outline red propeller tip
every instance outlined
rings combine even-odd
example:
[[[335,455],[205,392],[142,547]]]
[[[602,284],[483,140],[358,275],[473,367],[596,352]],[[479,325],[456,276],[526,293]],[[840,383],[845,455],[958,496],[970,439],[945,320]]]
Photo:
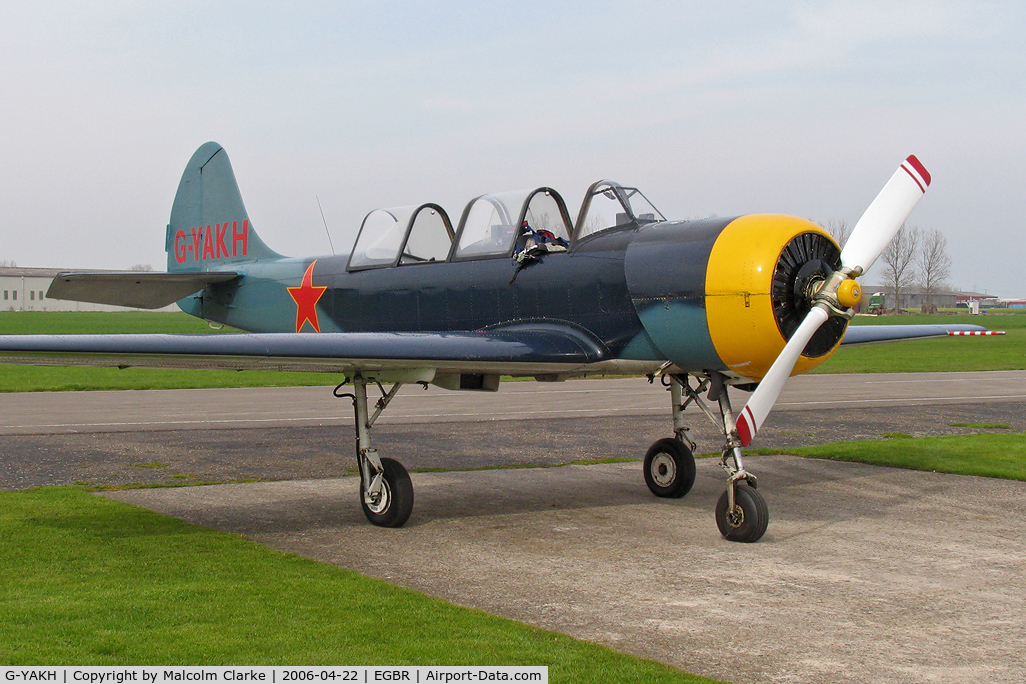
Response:
[[[926,189],[931,183],[931,176],[915,155],[910,155],[901,166],[916,182],[924,193]]]
[[[746,405],[739,416],[736,425],[739,438],[743,447],[748,447],[751,443],[756,432],[756,427],[754,417],[749,407]]]

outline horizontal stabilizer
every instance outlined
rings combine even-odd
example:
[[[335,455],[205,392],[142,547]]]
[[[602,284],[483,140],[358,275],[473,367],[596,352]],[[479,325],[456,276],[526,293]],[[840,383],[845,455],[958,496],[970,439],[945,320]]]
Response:
[[[983,332],[988,330],[984,326],[966,324],[936,325],[861,325],[848,327],[841,344],[845,346],[858,345],[920,338],[943,337],[955,332]]]
[[[148,309],[162,308],[199,291],[211,284],[222,283],[238,278],[239,274],[233,271],[166,273],[159,272],[62,272],[55,277],[47,293],[48,298]]]

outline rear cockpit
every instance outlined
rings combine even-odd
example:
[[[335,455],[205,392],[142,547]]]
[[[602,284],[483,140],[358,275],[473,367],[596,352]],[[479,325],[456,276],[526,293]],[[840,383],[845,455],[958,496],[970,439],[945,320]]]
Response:
[[[424,205],[374,210],[365,217],[349,261],[348,269],[353,270],[389,266],[445,261],[450,251],[454,234],[448,215],[440,206],[428,203]]]
[[[462,214],[458,228],[454,231],[449,217],[442,207],[432,203],[389,209],[374,210],[365,217],[348,264],[349,271],[373,268],[515,256],[542,245],[546,251],[571,251],[582,241],[594,235],[612,230],[628,230],[665,219],[638,190],[610,181],[599,181],[589,188],[581,207],[575,229],[563,199],[555,190],[548,187],[479,196],[468,203]]]

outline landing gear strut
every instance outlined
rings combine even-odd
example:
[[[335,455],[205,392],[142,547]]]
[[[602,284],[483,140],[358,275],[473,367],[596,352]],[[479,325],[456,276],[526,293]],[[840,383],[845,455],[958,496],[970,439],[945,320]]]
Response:
[[[695,467],[693,453],[696,445],[689,437],[683,414],[689,404],[694,403],[712,422],[724,436],[721,465],[728,475],[727,486],[716,506],[716,523],[721,534],[730,541],[755,542],[763,536],[767,528],[769,516],[765,500],[757,490],[757,478],[745,469],[735,422],[723,374],[715,371],[696,376],[697,386],[692,387],[688,374],[662,375],[663,384],[668,386],[671,396],[675,437],[657,441],[649,450],[644,461],[644,471],[646,482],[653,493],[663,497],[682,497],[689,491],[695,479]],[[714,414],[701,397],[708,389],[708,400],[718,402],[719,418]]]
[[[355,411],[357,463],[361,476],[360,500],[363,511],[370,522],[378,526],[395,528],[403,526],[409,518],[413,509],[414,497],[413,487],[408,472],[398,461],[388,458],[379,458],[376,450],[370,446],[370,430],[376,420],[402,387],[402,383],[397,383],[387,392],[376,382],[383,396],[376,402],[373,416],[368,413],[367,379],[358,374],[352,378],[354,389],[353,394],[340,392],[344,384],[334,388],[335,397],[347,397],[352,399]]]

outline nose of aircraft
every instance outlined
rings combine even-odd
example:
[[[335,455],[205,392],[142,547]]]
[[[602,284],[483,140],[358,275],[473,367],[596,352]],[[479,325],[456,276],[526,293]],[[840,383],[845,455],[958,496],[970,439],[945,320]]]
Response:
[[[763,377],[811,308],[811,296],[840,266],[840,250],[834,240],[820,227],[807,220],[791,216],[762,214],[744,216],[734,220],[723,229],[710,252],[705,284],[705,304],[710,337],[726,368],[740,375],[757,380]],[[825,360],[838,345],[848,322],[839,318],[837,323],[824,325],[805,348],[796,368],[796,372],[804,372]]]
[[[731,371],[756,381],[762,378],[811,307],[811,293],[840,267],[840,250],[831,237],[815,223],[791,216],[762,214],[731,218],[718,218],[676,223],[661,223],[644,229],[628,248],[625,267],[632,300],[649,337],[664,357],[688,372]],[[799,373],[827,359],[843,335],[846,321],[824,326],[799,362]]]

